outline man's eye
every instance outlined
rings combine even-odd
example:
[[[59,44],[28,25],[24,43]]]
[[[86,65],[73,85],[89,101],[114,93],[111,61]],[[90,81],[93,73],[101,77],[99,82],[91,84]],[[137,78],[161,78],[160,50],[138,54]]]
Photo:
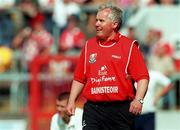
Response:
[[[103,22],[105,20],[100,20],[98,21]]]
[[[98,22],[103,22],[105,20],[100,19],[96,19],[96,22],[100,21]]]

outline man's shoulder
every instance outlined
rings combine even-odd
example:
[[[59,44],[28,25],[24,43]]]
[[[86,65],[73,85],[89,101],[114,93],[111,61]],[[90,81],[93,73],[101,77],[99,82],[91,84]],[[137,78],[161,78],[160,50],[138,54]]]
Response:
[[[129,49],[134,43],[138,48],[139,44],[138,41],[134,39],[131,39],[124,35],[121,35],[121,38],[119,40],[120,43],[125,43],[120,45],[124,46],[123,47],[128,49],[129,51]]]
[[[136,40],[128,38],[127,36],[121,34],[121,36],[120,40],[121,40],[127,43],[131,43],[135,41],[136,41]]]

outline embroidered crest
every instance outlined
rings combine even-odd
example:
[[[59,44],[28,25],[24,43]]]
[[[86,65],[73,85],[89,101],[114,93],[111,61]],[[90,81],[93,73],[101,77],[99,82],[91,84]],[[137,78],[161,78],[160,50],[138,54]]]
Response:
[[[97,53],[94,53],[90,55],[89,58],[89,62],[91,63],[95,63],[96,61]]]

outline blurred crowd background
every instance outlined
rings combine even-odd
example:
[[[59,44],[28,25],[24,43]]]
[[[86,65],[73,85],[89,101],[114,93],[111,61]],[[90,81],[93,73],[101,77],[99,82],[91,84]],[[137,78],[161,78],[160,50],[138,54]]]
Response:
[[[144,56],[149,69],[158,71],[170,78],[173,84],[173,88],[163,99],[157,108],[162,111],[174,111],[180,114],[180,27],[180,0],[0,0],[0,123],[0,130],[49,130],[49,120],[51,116],[55,111],[55,100],[57,93],[65,91],[69,92],[75,66],[78,61],[79,52],[84,45],[86,40],[96,35],[95,34],[96,11],[99,5],[103,3],[108,3],[115,4],[120,7],[124,11],[123,22],[120,32],[130,38],[138,40],[142,52]],[[78,105],[82,107],[84,99],[80,98]]]

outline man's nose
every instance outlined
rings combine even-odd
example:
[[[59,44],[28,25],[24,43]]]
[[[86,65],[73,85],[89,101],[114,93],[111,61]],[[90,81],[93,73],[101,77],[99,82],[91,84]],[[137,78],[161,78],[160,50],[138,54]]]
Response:
[[[95,23],[96,27],[98,27],[100,23],[99,21],[96,21],[96,25]]]

